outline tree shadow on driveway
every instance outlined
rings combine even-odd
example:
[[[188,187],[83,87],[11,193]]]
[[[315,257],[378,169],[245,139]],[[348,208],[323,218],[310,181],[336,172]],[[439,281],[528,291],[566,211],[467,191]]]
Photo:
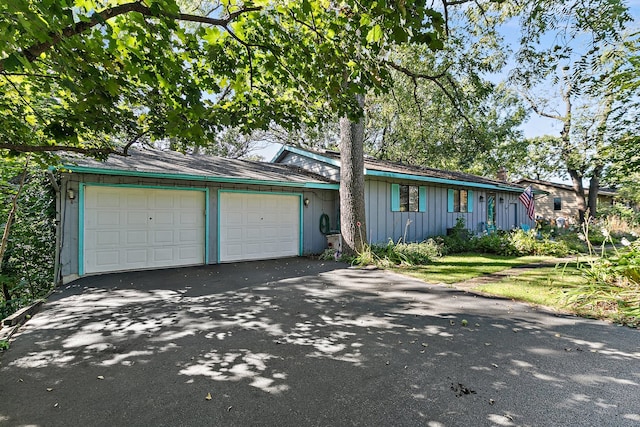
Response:
[[[442,286],[433,286],[389,272],[348,269],[343,264],[302,259],[281,260],[84,277],[57,291],[38,314],[26,324],[0,360],[0,422],[9,425],[365,425],[637,425],[640,419],[637,396],[640,389],[640,337],[637,330],[537,310],[527,305],[473,295]]]

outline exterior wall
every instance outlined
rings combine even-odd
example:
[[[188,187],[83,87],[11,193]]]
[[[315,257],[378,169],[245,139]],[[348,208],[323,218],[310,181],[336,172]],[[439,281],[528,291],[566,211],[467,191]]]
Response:
[[[540,217],[550,221],[554,221],[559,217],[567,218],[571,222],[577,222],[578,214],[578,199],[573,190],[567,188],[563,188],[552,185],[546,185],[538,182],[532,183],[523,181],[521,185],[531,185],[534,190],[542,190],[550,194],[539,194],[535,196],[535,211],[536,217]],[[554,210],[554,198],[561,198],[561,210]]]
[[[286,152],[285,156],[278,163],[293,165],[336,181],[340,181],[340,171],[338,167],[290,152]]]
[[[302,199],[309,198],[309,206],[302,206],[302,217],[303,255],[320,253],[327,247],[326,237],[319,231],[319,221],[322,213],[327,213],[330,217],[332,226],[334,228],[338,195],[336,190],[309,189],[256,185],[231,185],[211,182],[171,180],[70,173],[64,173],[61,180],[61,201],[60,217],[61,237],[59,261],[61,277],[76,278],[79,270],[79,222],[80,214],[79,209],[80,203],[78,198],[80,185],[92,183],[114,185],[130,185],[154,187],[191,188],[208,188],[209,192],[208,219],[208,228],[209,232],[207,264],[216,264],[218,259],[217,249],[218,231],[217,223],[218,205],[218,189],[249,191],[291,193],[301,195]],[[76,196],[72,199],[67,198],[68,190],[73,190]]]
[[[540,190],[548,192],[548,195],[536,195],[535,200],[536,216],[541,217],[547,220],[554,221],[559,217],[569,218],[569,222],[577,222],[578,218],[578,198],[573,190],[567,186],[566,188],[555,185],[547,185],[542,182],[529,182],[525,180],[520,181],[522,185],[531,185],[534,190]],[[609,193],[598,193],[598,206],[604,206],[614,204],[614,196]],[[554,198],[561,197],[561,210],[554,210]],[[588,199],[588,192],[585,188],[585,203]]]
[[[496,223],[497,229],[508,230],[519,227],[523,224],[533,226],[533,221],[526,216],[526,211],[518,199],[519,194],[508,192],[494,192],[476,188],[461,186],[441,186],[413,181],[393,181],[395,183],[425,186],[427,191],[427,201],[426,212],[392,212],[391,207],[391,187],[392,181],[368,179],[365,183],[365,200],[367,208],[367,236],[371,243],[386,243],[390,239],[396,242],[402,238],[409,242],[421,241],[429,237],[446,234],[448,228],[455,226],[458,218],[463,218],[467,229],[474,233],[486,231],[488,194],[496,194]],[[471,213],[447,212],[448,198],[447,190],[451,188],[473,190],[473,209]]]

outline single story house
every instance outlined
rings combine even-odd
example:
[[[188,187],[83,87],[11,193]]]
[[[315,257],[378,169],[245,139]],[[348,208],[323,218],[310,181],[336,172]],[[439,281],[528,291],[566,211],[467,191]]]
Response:
[[[578,197],[575,193],[571,185],[564,184],[532,179],[520,179],[515,182],[523,186],[531,186],[536,193],[541,195],[535,197],[535,209],[537,217],[556,222],[558,218],[564,219],[563,223],[577,222],[578,214]],[[614,203],[614,199],[616,195],[616,191],[611,189],[601,188],[598,192],[598,205],[610,205]],[[588,197],[588,189],[585,189],[585,197]]]
[[[535,223],[527,217],[526,210],[518,198],[525,188],[508,182],[459,172],[448,171],[377,160],[366,156],[364,164],[367,237],[371,243],[385,243],[391,240],[421,241],[428,237],[447,234],[447,230],[455,226],[459,218],[463,220],[467,228],[473,232],[499,229],[508,230],[517,228],[524,224],[532,227]],[[335,181],[340,180],[340,156],[338,152],[305,150],[284,145],[271,162],[296,166]],[[337,223],[339,216],[337,210],[331,222]]]
[[[82,157],[68,158],[63,166],[56,168],[58,225],[56,263],[58,267],[56,279],[66,282],[88,274],[265,259],[321,253],[327,246],[326,231],[339,229],[339,154],[332,152],[317,152],[284,146],[272,162],[258,162],[146,149],[131,149],[129,157],[113,156],[103,162]],[[532,225],[518,199],[524,188],[506,182],[455,172],[450,172],[366,159],[365,164],[367,220],[367,232],[371,243],[383,243],[392,240],[420,241],[430,236],[445,234],[461,217],[472,231],[515,228],[523,224]]]

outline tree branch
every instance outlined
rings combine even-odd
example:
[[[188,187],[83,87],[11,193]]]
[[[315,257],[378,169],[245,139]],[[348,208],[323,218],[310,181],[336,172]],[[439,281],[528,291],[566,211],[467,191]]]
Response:
[[[110,155],[129,156],[125,150],[121,151],[111,148],[85,148],[73,146],[53,145],[40,146],[30,145],[18,145],[7,143],[0,143],[0,149],[4,149],[16,152],[25,153],[33,153],[56,152],[65,151],[88,155],[89,156],[106,156]],[[128,144],[129,148],[132,144]]]
[[[149,8],[139,2],[133,2],[112,7],[99,12],[95,12],[88,21],[79,22],[68,26],[58,32],[50,32],[47,36],[47,41],[33,45],[24,49],[20,52],[29,62],[33,62],[44,52],[48,50],[62,41],[84,32],[108,20],[118,16],[133,12],[137,12],[145,16],[160,18],[161,17],[174,19],[180,21],[208,24],[214,26],[226,27],[231,22],[241,15],[247,13],[261,10],[261,7],[250,7],[242,8],[230,14],[225,18],[219,19],[189,14],[182,13],[175,15],[159,12],[154,12]],[[0,62],[0,72],[4,71],[5,67],[5,59]]]
[[[470,127],[474,128],[473,124],[460,107],[454,96],[450,93],[442,83],[440,79],[445,77],[447,72],[446,70],[436,75],[430,75],[412,72],[411,70],[389,61],[385,61],[382,63],[408,76],[413,79],[415,85],[418,79],[422,79],[432,81],[444,94],[450,101],[452,105]]]

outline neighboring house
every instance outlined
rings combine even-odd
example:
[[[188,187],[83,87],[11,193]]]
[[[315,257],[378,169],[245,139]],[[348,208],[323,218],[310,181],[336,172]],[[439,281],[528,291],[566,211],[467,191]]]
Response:
[[[559,218],[565,219],[566,224],[575,223],[578,217],[578,198],[571,185],[563,184],[531,179],[520,179],[515,182],[523,186],[527,186],[531,185],[536,194],[535,201],[535,206],[536,216],[542,218],[555,221]],[[598,193],[598,204],[601,205],[605,204],[612,205],[616,194],[615,190],[607,189],[600,189]],[[585,189],[585,197],[588,197],[588,190]]]
[[[247,161],[146,149],[131,150],[129,157],[113,156],[104,162],[79,157],[71,159],[55,171],[59,179],[57,188],[58,225],[56,264],[58,268],[56,279],[66,282],[87,274],[208,264],[296,256],[321,253],[327,246],[326,232],[339,229],[339,155],[331,152],[314,152],[285,146],[271,163]],[[455,172],[449,172],[365,159],[367,234],[371,242],[382,243],[392,240],[420,241],[430,236],[445,234],[461,217],[469,230],[477,232],[516,228],[523,224],[532,225],[518,199],[524,188],[506,182]]]
[[[524,188],[507,182],[468,174],[419,167],[365,158],[365,194],[367,237],[371,243],[385,243],[391,240],[421,241],[430,236],[443,235],[461,218],[472,232],[500,229],[508,230],[519,227],[524,224],[532,226],[533,222],[527,217],[525,209],[518,199]],[[319,152],[284,146],[272,162],[293,165],[337,181],[340,176],[340,158],[339,153],[329,151]],[[331,223],[338,222],[339,215],[337,209]]]
[[[60,181],[58,188],[58,243],[57,263],[59,270],[56,278],[65,282],[86,274],[204,264],[295,256],[322,252],[326,247],[326,239],[318,227],[318,219],[324,212],[335,213],[339,187],[337,182],[292,166],[140,149],[130,151],[131,157],[114,156],[103,162],[78,157],[58,170]]]

